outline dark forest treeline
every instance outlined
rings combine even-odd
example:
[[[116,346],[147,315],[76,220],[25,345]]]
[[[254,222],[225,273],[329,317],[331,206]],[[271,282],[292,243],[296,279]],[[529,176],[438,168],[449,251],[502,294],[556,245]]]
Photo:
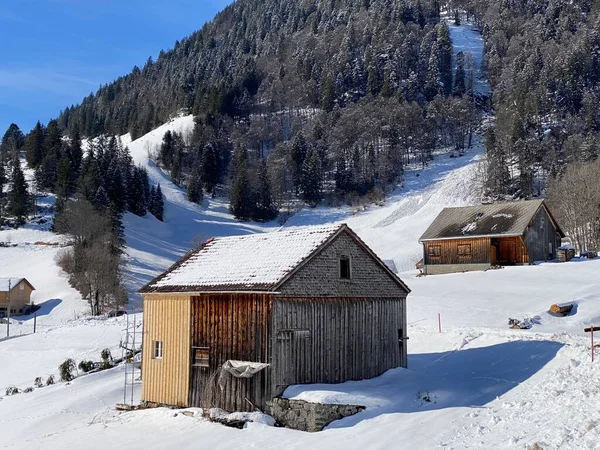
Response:
[[[593,0],[570,2],[559,0],[521,0],[501,1],[479,0],[454,0],[456,7],[466,8],[475,18],[482,28],[486,46],[487,65],[494,94],[493,103],[498,120],[486,139],[488,155],[488,192],[491,197],[527,197],[543,194],[546,181],[562,173],[568,164],[597,159],[600,138],[600,2]]]
[[[187,188],[190,200],[200,202],[203,189],[213,194],[215,185],[224,183],[231,194],[232,208],[238,218],[271,219],[274,211],[298,197],[313,206],[325,196],[336,198],[354,198],[383,190],[400,182],[405,164],[416,161],[426,165],[439,146],[453,145],[458,154],[470,143],[475,116],[471,89],[475,70],[471,55],[459,55],[456,75],[452,66],[452,46],[448,26],[440,21],[440,3],[436,0],[327,0],[322,2],[281,0],[240,0],[218,14],[215,20],[140,69],[105,86],[77,106],[66,109],[57,122],[66,130],[79,128],[87,136],[130,133],[135,139],[182,111],[194,112],[197,127],[185,143],[182,136],[168,135],[155,159],[177,183]],[[240,210],[235,204],[251,203]],[[242,200],[234,196],[245,191]]]
[[[79,106],[68,108],[62,113],[59,122],[62,127],[70,129],[76,124],[86,136],[130,133],[135,138],[166,122],[178,110],[186,108],[197,114],[221,114],[231,116],[246,116],[253,110],[274,111],[288,107],[297,108],[311,106],[329,110],[336,104],[355,101],[368,93],[394,95],[399,89],[410,102],[422,94],[427,81],[428,65],[434,42],[438,41],[442,89],[448,92],[452,89],[449,39],[448,35],[438,37],[433,27],[439,22],[439,2],[435,0],[326,0],[322,2],[281,0],[241,0],[228,7],[199,31],[177,43],[171,51],[161,52],[156,62],[149,59],[142,69],[135,67],[130,74],[100,88],[96,94],[88,96]],[[440,80],[430,80],[428,96],[433,97],[440,87],[435,85]]]

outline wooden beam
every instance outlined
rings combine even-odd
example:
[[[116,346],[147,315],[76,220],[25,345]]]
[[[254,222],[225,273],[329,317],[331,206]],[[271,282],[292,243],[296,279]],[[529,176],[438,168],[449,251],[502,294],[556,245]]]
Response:
[[[584,328],[584,332],[600,331],[600,326],[595,326],[597,327],[592,327]]]

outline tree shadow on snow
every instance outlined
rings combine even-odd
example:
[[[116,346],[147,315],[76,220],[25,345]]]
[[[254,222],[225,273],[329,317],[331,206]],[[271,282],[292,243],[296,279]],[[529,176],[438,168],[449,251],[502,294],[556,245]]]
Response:
[[[514,341],[490,346],[442,353],[430,353],[409,355],[409,369],[393,369],[372,380],[345,383],[331,390],[346,393],[350,399],[354,396],[365,398],[374,403],[364,411],[353,416],[333,422],[328,428],[343,428],[353,426],[362,421],[388,414],[399,413],[408,413],[457,407],[481,407],[508,392],[520,384],[524,383],[554,358],[563,344],[551,341]]]

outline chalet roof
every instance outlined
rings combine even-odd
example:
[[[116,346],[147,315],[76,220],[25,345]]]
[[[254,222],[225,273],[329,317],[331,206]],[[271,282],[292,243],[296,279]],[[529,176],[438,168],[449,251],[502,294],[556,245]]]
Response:
[[[0,277],[0,292],[9,292],[9,284],[10,286],[10,290],[14,289],[18,286],[21,281],[25,281],[32,289],[36,289],[24,278],[12,277]]]
[[[239,236],[214,238],[207,241],[199,248],[187,255],[139,291],[143,293],[160,292],[248,291],[271,291],[284,281],[298,268],[340,233],[346,230],[407,292],[411,292],[394,273],[344,224],[338,225],[303,227],[292,227],[279,231]]]
[[[523,235],[531,221],[535,216],[540,207],[545,206],[544,200],[533,200],[463,207],[444,208],[421,237],[419,242],[435,240],[480,237],[492,237],[515,236]],[[556,224],[549,211],[546,206],[549,215]],[[562,233],[557,225],[558,231]]]

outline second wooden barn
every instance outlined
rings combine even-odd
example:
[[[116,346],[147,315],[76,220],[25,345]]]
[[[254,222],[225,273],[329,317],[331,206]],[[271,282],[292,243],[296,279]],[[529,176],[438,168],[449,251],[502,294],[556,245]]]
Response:
[[[142,400],[176,406],[218,407],[230,411],[249,411],[266,408],[267,402],[293,384],[314,383],[335,383],[374,377],[393,367],[406,367],[406,299],[409,289],[348,226],[341,225],[324,227],[300,227],[271,233],[212,239],[185,257],[142,289],[144,296],[144,328]]]
[[[463,207],[444,208],[420,238],[424,251],[424,273],[428,275],[479,270],[484,270],[497,265],[522,265],[556,258],[556,254],[564,235],[543,199]]]

